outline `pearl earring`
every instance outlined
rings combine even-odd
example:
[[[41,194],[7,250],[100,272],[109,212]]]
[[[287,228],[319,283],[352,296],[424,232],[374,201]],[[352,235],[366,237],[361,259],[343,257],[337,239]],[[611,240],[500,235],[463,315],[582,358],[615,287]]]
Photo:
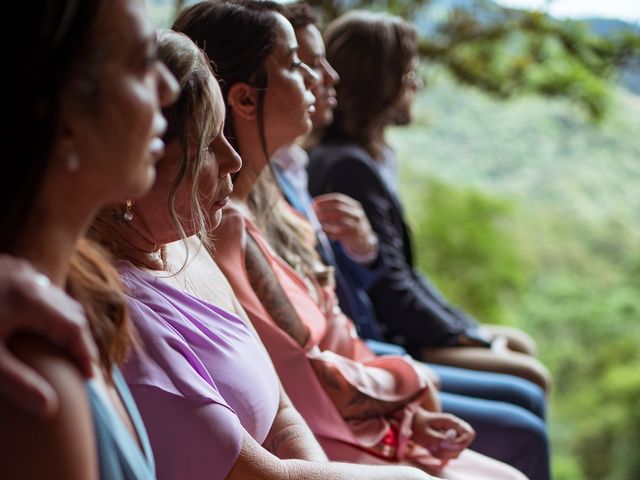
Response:
[[[123,215],[124,220],[128,222],[129,222],[134,219],[133,210],[133,200],[130,199],[126,201],[125,211]]]
[[[80,165],[80,161],[78,156],[76,152],[72,150],[67,154],[65,161],[65,165],[68,171],[71,172],[75,172],[79,169]]]

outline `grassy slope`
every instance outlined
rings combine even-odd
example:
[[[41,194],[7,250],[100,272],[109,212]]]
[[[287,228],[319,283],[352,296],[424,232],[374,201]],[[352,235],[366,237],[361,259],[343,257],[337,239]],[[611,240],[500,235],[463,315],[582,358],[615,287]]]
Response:
[[[633,186],[640,186],[640,98],[620,90],[615,97],[611,115],[601,126],[590,124],[581,112],[563,101],[531,97],[508,102],[497,101],[474,90],[454,85],[441,74],[431,81],[435,84],[420,95],[416,105],[416,122],[410,128],[396,129],[391,138],[401,157],[411,159],[413,152],[427,152],[410,161],[412,171],[425,172],[455,183],[480,187],[540,206],[555,205],[564,213],[590,219],[625,218],[640,227],[640,195],[635,195]]]
[[[429,206],[418,200],[428,178],[438,178],[457,187],[471,187],[506,199],[516,207],[503,228],[529,261],[528,284],[521,295],[504,303],[509,318],[538,338],[542,358],[552,370],[557,382],[551,404],[552,432],[556,479],[603,478],[634,479],[624,445],[614,439],[629,437],[629,409],[624,392],[630,392],[627,379],[631,366],[640,367],[636,346],[640,341],[640,259],[637,248],[640,232],[640,98],[621,90],[615,91],[613,111],[602,125],[593,125],[574,107],[563,101],[532,97],[504,103],[453,83],[441,73],[418,98],[414,125],[391,132],[390,140],[400,154],[402,194],[410,217],[421,218]],[[606,468],[593,463],[595,440],[603,431],[614,438],[604,446]],[[445,285],[453,285],[461,271],[451,271],[432,272]],[[434,265],[425,260],[424,247],[421,265]],[[610,399],[606,392],[616,392]]]

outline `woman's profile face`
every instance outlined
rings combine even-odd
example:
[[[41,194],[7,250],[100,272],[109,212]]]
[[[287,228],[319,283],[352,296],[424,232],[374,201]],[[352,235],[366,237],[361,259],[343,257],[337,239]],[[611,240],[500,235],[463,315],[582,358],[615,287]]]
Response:
[[[214,98],[214,109],[215,123],[211,140],[206,153],[209,164],[208,175],[204,175],[198,189],[203,197],[203,204],[209,217],[209,224],[211,228],[216,228],[221,221],[222,209],[226,204],[233,189],[231,175],[239,170],[242,164],[240,157],[227,140],[224,134],[225,104],[217,81],[211,76]]]
[[[266,68],[268,79],[268,84],[264,100],[264,126],[269,156],[282,146],[292,142],[298,137],[308,132],[311,127],[310,113],[314,110],[314,97],[309,89],[316,76],[310,68],[299,60],[297,51],[298,45],[292,25],[281,15],[276,13],[276,44],[272,53],[266,60]]]
[[[155,178],[155,165],[164,152],[164,145],[161,139],[166,129],[166,122],[161,113],[161,108],[171,103],[177,94],[177,82],[157,57],[154,31],[146,15],[143,4],[140,0],[109,0],[103,2],[95,33],[102,56],[99,68],[99,90],[96,108],[73,104],[68,122],[73,135],[72,147],[79,159],[78,180],[88,194],[101,195],[103,201],[122,201],[128,198],[140,196],[150,188]]]
[[[219,86],[213,75],[210,75],[208,89],[211,93],[211,109],[209,114],[213,115],[213,125],[209,139],[204,150],[200,151],[196,140],[201,132],[193,131],[196,125],[202,125],[195,118],[203,113],[196,111],[191,112],[189,135],[190,139],[187,171],[191,173],[197,155],[200,160],[197,176],[188,173],[178,186],[172,203],[173,209],[179,219],[183,220],[182,226],[186,235],[190,236],[196,233],[196,227],[192,221],[195,212],[194,191],[197,195],[204,214],[208,216],[208,227],[215,228],[220,222],[222,209],[232,191],[231,174],[239,170],[241,163],[240,158],[224,136],[225,105]],[[136,230],[151,244],[160,245],[179,240],[182,234],[175,224],[169,209],[170,193],[181,164],[181,159],[185,151],[178,137],[168,144],[165,157],[157,164],[157,180],[149,193],[134,204],[134,218],[129,224]]]
[[[200,204],[204,212],[208,217],[208,226],[212,229],[217,227],[221,220],[221,210],[226,204],[233,189],[231,178],[231,174],[238,171],[241,166],[240,157],[227,140],[224,134],[225,106],[218,82],[211,74],[209,81],[212,98],[213,127],[204,152],[192,151],[190,161],[195,161],[195,154],[201,154],[201,160],[197,184],[194,184],[193,179],[187,178],[179,188],[176,196],[175,205],[176,212],[183,218],[191,218],[194,212],[193,197],[192,192],[196,189]],[[187,234],[193,234],[197,232],[187,230]]]
[[[314,129],[328,127],[333,122],[333,111],[337,105],[335,85],[339,82],[339,75],[327,60],[325,48],[321,33],[315,25],[309,24],[304,27],[294,30],[299,44],[299,55],[301,60],[311,68],[318,77],[311,89],[316,98],[315,111],[311,116]]]

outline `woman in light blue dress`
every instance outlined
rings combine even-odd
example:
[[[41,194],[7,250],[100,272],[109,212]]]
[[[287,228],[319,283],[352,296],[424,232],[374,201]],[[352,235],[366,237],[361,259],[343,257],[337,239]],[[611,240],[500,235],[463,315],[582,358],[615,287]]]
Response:
[[[54,414],[47,419],[35,417],[0,399],[0,479],[145,480],[155,478],[153,459],[140,417],[116,366],[124,359],[132,339],[118,275],[97,247],[82,236],[99,207],[118,201],[123,205],[122,221],[126,221],[127,200],[144,194],[155,180],[155,164],[163,153],[162,136],[167,125],[160,109],[173,101],[177,92],[176,82],[156,57],[154,31],[139,0],[100,0],[94,1],[36,0],[32,2],[9,2],[5,7],[5,24],[2,30],[3,62],[12,69],[5,77],[6,92],[13,98],[4,104],[4,158],[0,165],[0,196],[3,212],[0,218],[0,252],[29,264],[40,274],[34,288],[46,290],[51,285],[64,290],[84,308],[99,353],[93,360],[93,377],[88,383],[70,358],[70,350],[32,334],[15,335],[8,344],[13,354],[45,379],[53,389],[59,402]],[[12,311],[29,310],[29,304],[16,295]]]
[[[140,447],[136,442],[110,403],[103,399],[99,390],[92,381],[88,381],[87,390],[92,413],[97,445],[100,475],[100,479],[121,479],[150,480],[156,478],[154,460],[149,440],[142,419],[124,379],[119,370],[115,367],[112,376],[115,387],[135,429],[135,433],[140,442]]]

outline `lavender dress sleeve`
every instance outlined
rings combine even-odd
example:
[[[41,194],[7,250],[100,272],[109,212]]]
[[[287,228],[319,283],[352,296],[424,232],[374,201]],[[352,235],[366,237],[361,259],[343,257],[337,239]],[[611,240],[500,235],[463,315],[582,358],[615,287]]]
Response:
[[[138,406],[148,432],[155,457],[158,476],[160,480],[224,479],[238,458],[242,445],[244,429],[235,411],[228,405],[211,375],[194,350],[193,345],[187,342],[188,332],[180,329],[194,328],[185,311],[180,311],[157,290],[144,283],[144,279],[131,272],[124,271],[123,279],[131,294],[129,301],[130,314],[140,344],[124,367],[123,372]],[[222,337],[215,340],[223,346],[230,339]]]
[[[204,404],[164,391],[152,386],[138,385],[131,389],[142,412],[155,456],[158,480],[224,479],[235,463],[240,453],[242,442],[243,429],[234,413],[226,407],[217,403]]]

